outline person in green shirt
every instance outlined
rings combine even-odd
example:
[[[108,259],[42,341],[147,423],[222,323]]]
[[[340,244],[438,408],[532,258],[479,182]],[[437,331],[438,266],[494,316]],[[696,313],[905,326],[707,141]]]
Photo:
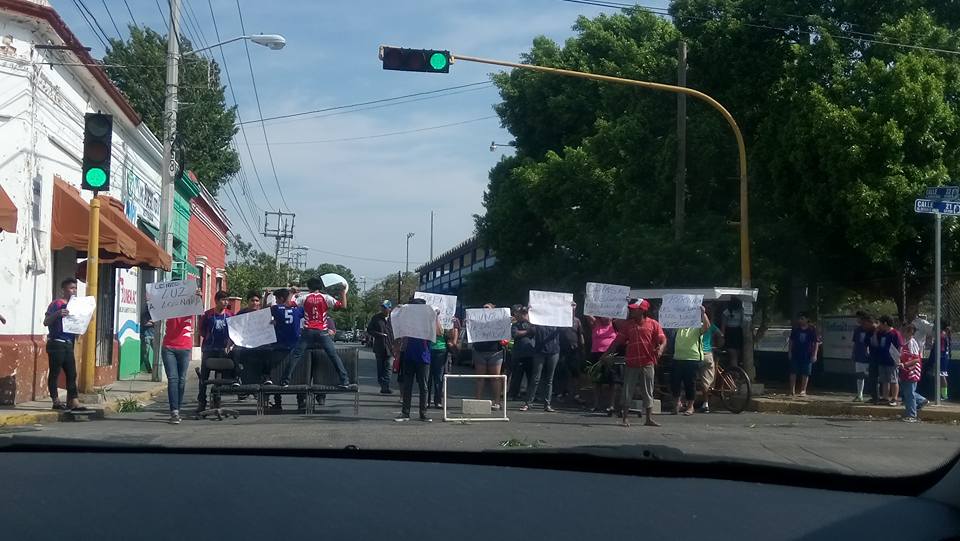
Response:
[[[454,316],[452,328],[447,330],[442,329],[437,333],[436,340],[431,344],[430,349],[431,360],[427,394],[428,398],[428,405],[432,403],[436,409],[442,408],[442,392],[444,375],[448,366],[448,352],[455,349],[459,337],[460,323]],[[437,310],[438,317],[439,321],[439,310]]]
[[[693,415],[696,392],[696,384],[704,357],[703,336],[711,326],[710,321],[703,306],[701,306],[701,325],[697,327],[682,328],[677,330],[674,345],[674,361],[671,373],[671,389],[675,400],[673,413],[677,415],[680,411],[682,388],[685,405],[683,415],[688,416]]]

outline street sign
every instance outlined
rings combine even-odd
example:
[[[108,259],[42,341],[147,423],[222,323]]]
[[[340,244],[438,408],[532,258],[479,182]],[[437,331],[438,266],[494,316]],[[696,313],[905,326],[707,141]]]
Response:
[[[920,213],[940,214],[949,215],[960,215],[960,202],[954,201],[939,201],[927,199],[917,199],[915,202],[915,212]]]
[[[943,201],[956,201],[960,200],[960,186],[941,186],[939,187],[927,187],[925,193],[925,198],[928,199]]]

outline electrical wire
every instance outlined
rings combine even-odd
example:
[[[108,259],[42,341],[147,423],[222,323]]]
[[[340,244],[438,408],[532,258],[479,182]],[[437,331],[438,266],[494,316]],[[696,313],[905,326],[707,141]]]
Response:
[[[269,161],[281,201],[286,209],[290,210],[289,204],[286,202],[284,194],[279,182],[266,128],[263,122],[263,116],[261,104],[251,57],[249,50],[249,44],[248,40],[243,40],[244,50],[246,55],[255,97],[266,149]],[[247,35],[245,28],[242,11],[239,0],[235,0],[238,12],[241,28],[241,35]]]
[[[482,85],[491,85],[492,81],[481,81],[472,83],[442,88],[429,91],[420,92],[387,98],[378,99],[355,103],[328,107],[317,109],[268,117],[258,120],[247,121],[241,124],[246,124],[284,119],[343,109],[388,102],[419,96],[429,95],[454,90]]]
[[[489,115],[487,116],[455,122],[413,129],[372,135],[344,138],[331,139],[307,141],[296,141],[276,142],[275,145],[287,145],[318,144],[357,141],[423,132],[455,126],[482,121],[488,119],[499,118],[498,115]]]
[[[123,35],[120,31],[118,26],[111,12],[107,6],[106,0],[101,0],[104,8],[117,34],[119,39],[121,40],[123,39]]]
[[[127,0],[123,0],[125,6],[127,10],[131,20],[135,26],[139,27],[139,25],[136,20],[134,16]]]
[[[309,251],[340,257],[365,261],[374,262],[389,263],[406,264],[406,261],[393,260],[381,259],[358,256],[351,255],[311,248],[308,248]],[[419,266],[423,263],[416,263],[411,261],[409,264]]]
[[[83,18],[87,24],[90,28],[97,40],[101,42],[101,43],[105,50],[108,46],[108,41],[98,33],[92,22],[88,18],[87,14],[85,13],[78,0],[73,0],[75,5]]]

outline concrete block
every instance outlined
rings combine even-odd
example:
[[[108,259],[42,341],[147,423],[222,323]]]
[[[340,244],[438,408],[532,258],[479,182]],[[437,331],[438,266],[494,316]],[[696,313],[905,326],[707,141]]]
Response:
[[[634,400],[631,405],[631,409],[636,411],[643,412],[643,404],[642,400]],[[654,399],[652,403],[652,409],[654,413],[658,413],[662,411],[662,407],[660,399]]]
[[[465,416],[478,415],[490,415],[492,411],[492,401],[490,400],[462,399],[462,411]]]
[[[753,396],[759,396],[765,394],[765,387],[763,383],[751,382],[751,392]]]

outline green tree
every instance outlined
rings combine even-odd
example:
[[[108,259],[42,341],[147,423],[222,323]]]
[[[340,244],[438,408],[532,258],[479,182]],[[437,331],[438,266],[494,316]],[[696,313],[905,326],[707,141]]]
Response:
[[[236,107],[227,107],[218,64],[201,56],[188,54],[192,49],[190,41],[182,36],[180,42],[183,55],[181,65],[177,130],[182,139],[185,155],[185,167],[195,172],[201,183],[215,195],[221,185],[240,170],[239,157],[230,145],[236,130]],[[166,63],[166,37],[151,29],[131,25],[129,38],[125,41],[112,39],[103,60],[109,77],[127,97],[153,133],[160,139],[163,135],[163,116]]]
[[[228,289],[233,296],[245,297],[251,291],[262,293],[268,288],[288,284],[288,278],[293,270],[284,263],[278,266],[273,256],[254,249],[250,243],[245,242],[237,235],[230,238],[230,256],[225,271]]]
[[[380,304],[385,300],[389,300],[395,305],[399,303],[406,303],[409,298],[415,293],[419,284],[419,276],[413,272],[403,273],[399,291],[400,294],[398,299],[398,275],[392,274],[371,286],[367,291],[363,299],[363,305],[368,315],[371,315],[379,310]]]

